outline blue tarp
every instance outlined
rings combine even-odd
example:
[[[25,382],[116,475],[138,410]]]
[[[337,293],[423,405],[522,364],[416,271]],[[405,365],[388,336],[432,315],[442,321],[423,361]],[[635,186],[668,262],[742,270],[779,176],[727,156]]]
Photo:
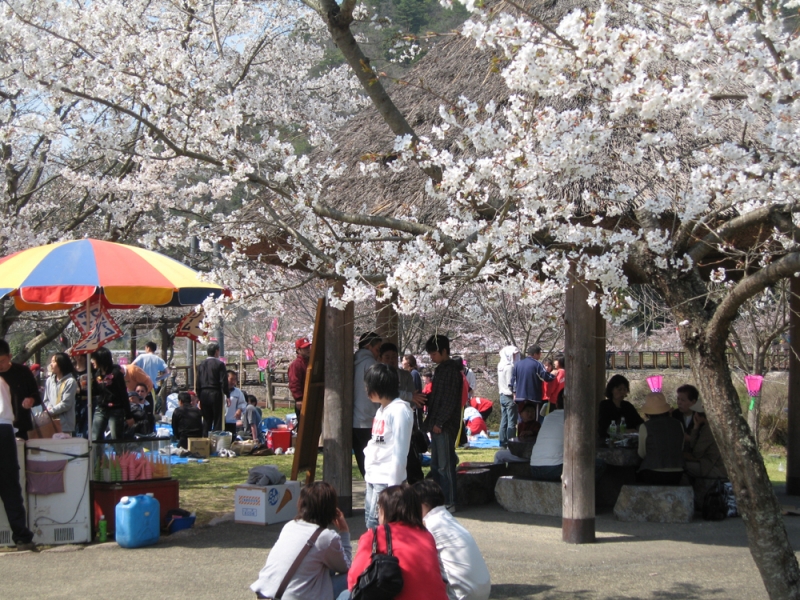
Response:
[[[499,438],[489,438],[477,437],[469,439],[469,448],[499,448]]]

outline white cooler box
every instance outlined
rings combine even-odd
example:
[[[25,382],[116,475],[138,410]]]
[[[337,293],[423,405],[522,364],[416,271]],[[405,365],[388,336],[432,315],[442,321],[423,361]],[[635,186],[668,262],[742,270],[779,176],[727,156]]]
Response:
[[[300,483],[296,481],[288,481],[284,484],[271,486],[237,485],[235,491],[235,523],[266,525],[288,521],[297,516],[297,504],[300,492]]]
[[[28,526],[34,534],[34,541],[38,544],[59,544],[86,543],[91,541],[91,534],[88,441],[80,438],[68,439],[37,439],[28,441],[26,453],[28,464],[27,472],[34,471],[31,462],[68,460],[64,473],[64,493],[39,494],[28,493]]]
[[[23,502],[27,513],[27,500],[26,487],[25,464],[25,442],[22,440],[17,440],[17,452],[18,462],[20,466],[19,478],[22,491]],[[0,546],[9,546],[14,545],[12,538],[12,532],[6,514],[2,501],[0,503]]]

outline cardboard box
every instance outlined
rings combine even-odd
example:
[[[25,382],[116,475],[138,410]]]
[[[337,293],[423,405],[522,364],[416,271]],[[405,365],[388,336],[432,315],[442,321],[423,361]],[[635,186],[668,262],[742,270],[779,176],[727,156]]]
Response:
[[[188,438],[187,443],[188,451],[204,458],[209,458],[211,453],[211,440],[207,438]]]
[[[264,487],[260,486],[246,485],[235,486],[235,523],[266,525],[288,521],[296,517],[297,513],[297,503],[300,492],[300,483],[296,481],[288,481],[284,484]]]

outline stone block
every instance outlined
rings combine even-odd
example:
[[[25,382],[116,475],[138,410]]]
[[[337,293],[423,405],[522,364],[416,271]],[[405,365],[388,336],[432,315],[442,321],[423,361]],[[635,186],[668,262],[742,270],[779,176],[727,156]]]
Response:
[[[498,479],[495,489],[495,497],[502,507],[511,512],[520,512],[531,514],[562,517],[562,491],[560,483],[518,479],[506,476]]]
[[[487,504],[493,500],[493,488],[491,484],[492,476],[491,469],[473,469],[457,470],[456,475],[457,501],[458,505],[466,506]]]
[[[694,496],[693,489],[688,486],[659,486],[623,485],[614,508],[615,517],[621,521],[672,523],[686,523],[691,522],[694,514]]]

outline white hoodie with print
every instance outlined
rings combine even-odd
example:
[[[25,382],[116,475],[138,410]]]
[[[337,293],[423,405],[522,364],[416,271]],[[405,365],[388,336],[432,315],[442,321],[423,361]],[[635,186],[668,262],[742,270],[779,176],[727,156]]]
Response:
[[[378,408],[373,421],[372,436],[364,452],[365,460],[365,482],[373,484],[398,485],[406,479],[406,461],[409,449],[413,420],[413,412],[409,403],[398,398],[386,406]]]

